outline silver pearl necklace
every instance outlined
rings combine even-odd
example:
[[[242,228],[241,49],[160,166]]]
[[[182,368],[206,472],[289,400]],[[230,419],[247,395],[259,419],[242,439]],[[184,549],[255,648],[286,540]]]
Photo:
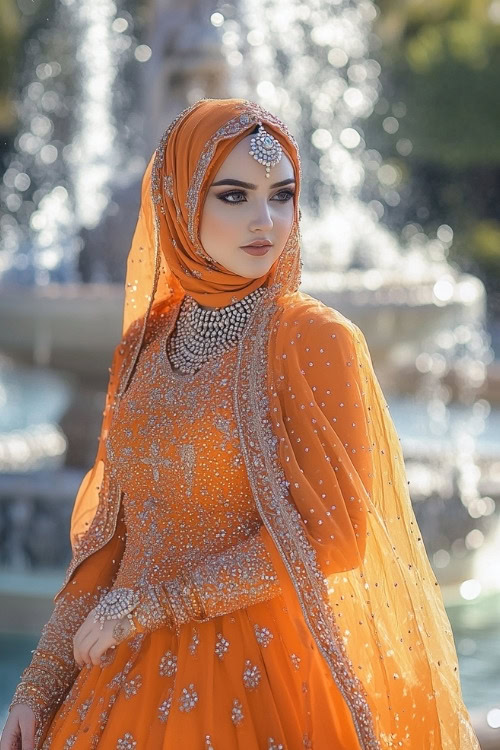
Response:
[[[257,302],[267,290],[263,287],[259,287],[244,298],[226,307],[204,309],[188,294],[182,300],[176,324],[175,332],[167,341],[167,351],[171,366],[183,374],[194,374],[208,359],[233,347],[240,339],[250,315]]]

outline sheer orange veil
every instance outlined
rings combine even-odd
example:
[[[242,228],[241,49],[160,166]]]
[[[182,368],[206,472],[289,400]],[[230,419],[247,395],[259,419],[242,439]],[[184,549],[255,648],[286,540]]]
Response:
[[[74,553],[65,585],[80,562],[106,543],[115,531],[120,495],[106,461],[106,438],[114,408],[130,380],[150,316],[165,313],[187,293],[206,305],[225,306],[263,285],[267,289],[256,306],[239,349],[234,408],[252,492],[268,536],[269,551],[285,587],[290,591],[352,716],[362,748],[461,749],[478,748],[461,695],[455,647],[441,594],[427,557],[411,505],[400,442],[377,379],[362,331],[340,312],[299,291],[300,275],[299,208],[296,200],[294,224],[285,248],[265,279],[246,279],[230,273],[206,256],[198,240],[198,222],[207,185],[231,149],[260,122],[278,138],[293,164],[299,189],[300,165],[296,143],[284,125],[273,115],[245,99],[200,100],[172,122],[147,168],[143,179],[141,208],[128,260],[123,337],[114,354],[97,458],[76,498],[70,529]]]

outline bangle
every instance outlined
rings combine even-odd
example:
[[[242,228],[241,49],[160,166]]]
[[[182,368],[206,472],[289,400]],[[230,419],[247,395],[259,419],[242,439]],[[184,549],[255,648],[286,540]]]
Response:
[[[95,609],[94,623],[101,622],[100,630],[104,628],[104,621],[112,619],[120,619],[126,615],[128,616],[139,603],[139,592],[125,588],[117,588],[109,591],[100,601]]]

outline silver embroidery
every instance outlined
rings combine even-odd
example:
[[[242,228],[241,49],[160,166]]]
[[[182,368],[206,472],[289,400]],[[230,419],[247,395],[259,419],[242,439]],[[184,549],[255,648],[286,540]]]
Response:
[[[245,664],[245,668],[243,672],[243,680],[245,687],[249,689],[253,689],[257,687],[261,679],[261,672],[258,666],[252,664],[250,660],[246,660]]]
[[[153,442],[151,445],[150,452],[151,456],[148,458],[142,458],[141,461],[143,463],[151,466],[153,474],[153,478],[155,482],[159,482],[159,467],[162,466],[167,467],[171,465],[171,461],[162,457],[160,453],[160,449],[157,443]]]
[[[179,698],[179,709],[184,712],[188,712],[192,710],[196,705],[198,701],[198,695],[192,682],[188,687],[189,688],[184,687]]]
[[[137,747],[137,742],[135,741],[133,736],[130,732],[126,732],[123,737],[119,739],[116,746],[116,750],[133,750]]]
[[[214,650],[220,661],[229,648],[230,642],[223,637],[222,633],[217,633],[217,642]]]
[[[257,624],[254,624],[254,629],[257,640],[259,644],[265,648],[269,645],[273,637],[273,633],[266,627],[261,627]]]
[[[159,672],[161,676],[165,676],[169,677],[173,676],[176,672],[177,668],[177,655],[173,654],[169,649],[160,660],[159,668]]]
[[[198,631],[196,627],[192,627],[192,636],[188,649],[190,651],[191,655],[195,655],[197,648],[199,644],[199,636]]]
[[[76,709],[79,716],[81,722],[83,722],[85,718],[92,703],[94,695],[94,690],[92,690],[88,698],[81,704]]]
[[[158,717],[160,721],[165,722],[167,720],[171,707],[173,695],[173,688],[169,688],[169,690],[167,694],[167,698],[162,702],[158,709]]]
[[[237,726],[243,721],[244,717],[243,708],[241,703],[238,699],[234,699],[232,708],[231,713],[231,719],[234,725]]]
[[[164,190],[167,196],[172,200],[174,200],[173,187],[173,177],[170,173],[164,177]]]
[[[184,471],[184,475],[187,483],[186,494],[191,497],[192,490],[194,471],[196,460],[196,452],[194,446],[190,444],[186,444],[179,447],[179,451]]]

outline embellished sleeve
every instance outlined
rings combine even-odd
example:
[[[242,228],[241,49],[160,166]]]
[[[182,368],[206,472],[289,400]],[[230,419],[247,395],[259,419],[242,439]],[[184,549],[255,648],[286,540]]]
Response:
[[[156,585],[147,586],[140,590],[140,601],[133,614],[137,630],[150,631],[166,626],[173,628],[178,632],[181,625],[192,620],[205,621],[274,597],[281,593],[280,583],[270,553],[273,548],[273,543],[267,530],[262,526],[257,533],[220,553],[209,555],[191,572],[185,571],[180,575]]]
[[[52,615],[42,630],[41,636],[28,667],[24,670],[10,705],[25,704],[31,707],[35,715],[37,728],[43,726],[62,701],[78,675],[79,669],[74,659],[73,650],[73,638],[80,626],[105,592],[112,584],[123,551],[124,537],[123,518],[120,514],[115,534],[109,542],[83,562],[72,579],[56,602]]]
[[[355,567],[363,560],[366,544],[366,519],[367,507],[366,498],[371,496],[373,484],[373,461],[368,433],[369,408],[365,402],[363,383],[364,376],[356,355],[354,337],[359,330],[352,322],[345,319],[347,324],[329,318],[316,321],[317,330],[311,335],[305,335],[303,345],[303,369],[316,403],[320,408],[325,422],[322,426],[326,461],[335,474],[337,491],[333,493],[340,501],[334,503],[338,518],[342,519],[341,533],[334,534],[334,540],[340,548],[344,542],[353,546]],[[315,360],[317,364],[317,371],[308,363]],[[309,519],[310,528],[314,528],[315,521]],[[319,537],[324,534],[318,527]],[[325,498],[332,495],[327,491]]]
[[[325,305],[299,317],[297,321],[282,327],[278,335],[276,357],[283,360],[283,377],[276,394],[276,413],[281,413],[283,421],[279,423],[279,453],[284,472],[296,478],[288,483],[288,491],[325,575],[353,569],[362,563],[366,547],[367,513],[373,485],[373,449],[368,436],[369,408],[365,402],[364,374],[356,355],[355,339],[357,328],[351,322]]]

